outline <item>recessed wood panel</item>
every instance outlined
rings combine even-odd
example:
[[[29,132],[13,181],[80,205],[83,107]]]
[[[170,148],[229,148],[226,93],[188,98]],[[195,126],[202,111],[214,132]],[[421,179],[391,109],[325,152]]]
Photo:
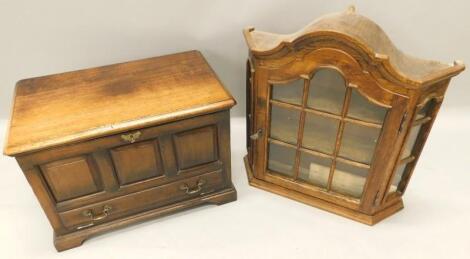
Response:
[[[112,159],[114,164],[119,183],[122,185],[128,184],[159,176],[163,174],[163,170],[161,170],[160,153],[158,150],[158,143],[155,141],[146,141],[119,147],[111,150]]]
[[[174,135],[174,141],[178,165],[179,169],[185,169],[217,160],[217,135],[215,126],[209,126],[200,128],[187,131]]]
[[[75,198],[95,193],[101,189],[100,179],[92,165],[90,159],[84,156],[80,156],[67,159],[61,160],[46,164],[41,167],[44,177],[56,201],[58,202]]]

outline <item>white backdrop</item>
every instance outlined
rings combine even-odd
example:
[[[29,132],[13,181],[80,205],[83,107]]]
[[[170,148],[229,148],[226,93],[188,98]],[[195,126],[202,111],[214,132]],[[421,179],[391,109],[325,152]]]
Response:
[[[245,26],[252,25],[261,30],[280,33],[290,33],[296,31],[321,15],[346,9],[348,5],[355,4],[358,12],[376,21],[389,35],[399,48],[417,56],[449,62],[459,58],[470,63],[470,1],[462,0],[431,1],[427,0],[366,1],[312,0],[295,1],[291,0],[239,0],[235,1],[211,0],[178,0],[166,1],[144,0],[138,1],[124,0],[83,0],[79,1],[47,0],[36,1],[14,0],[0,0],[0,118],[8,118],[14,85],[19,79],[109,64],[193,49],[201,50],[227,87],[239,102],[232,115],[240,116],[244,115],[244,67],[247,51],[241,31]],[[463,73],[452,82],[443,108],[470,106],[467,101],[470,91],[470,73]]]
[[[244,119],[232,117],[232,174],[239,196],[238,201],[220,206],[207,206],[148,222],[91,239],[81,247],[57,254],[52,245],[52,230],[32,191],[14,159],[0,155],[0,258],[286,258],[469,258],[470,202],[468,154],[470,123],[470,73],[464,70],[452,83],[406,194],[404,210],[373,227],[363,225],[249,186],[241,159],[244,154]],[[15,82],[24,78],[109,64],[193,49],[201,50],[227,87],[239,102],[231,115],[243,116],[245,104],[244,87],[244,68],[247,51],[241,31],[244,26],[252,25],[261,30],[282,33],[292,33],[323,14],[344,10],[350,4],[355,3],[358,11],[379,23],[399,48],[415,56],[450,62],[458,58],[470,64],[470,0],[455,1],[401,0],[392,1],[248,0],[225,1],[193,0],[152,1],[110,0],[52,1],[0,0],[0,143],[1,147]]]

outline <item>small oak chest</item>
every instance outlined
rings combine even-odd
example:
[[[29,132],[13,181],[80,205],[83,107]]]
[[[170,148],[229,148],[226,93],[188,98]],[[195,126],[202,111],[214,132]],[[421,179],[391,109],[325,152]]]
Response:
[[[229,109],[235,104],[235,100],[225,89],[200,52],[191,51],[176,54],[90,69],[22,80],[17,83],[8,135],[4,154],[15,157],[45,212],[54,230],[54,244],[58,251],[78,246],[88,237],[120,227],[202,204],[219,204],[236,200],[236,192],[231,182]]]

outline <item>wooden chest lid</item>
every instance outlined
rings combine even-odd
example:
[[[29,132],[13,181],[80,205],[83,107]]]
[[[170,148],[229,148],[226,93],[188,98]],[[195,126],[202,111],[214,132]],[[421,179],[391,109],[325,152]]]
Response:
[[[81,141],[143,127],[156,125],[168,122],[227,109],[235,105],[235,100],[223,86],[201,53],[197,51],[190,51],[181,53],[100,67],[22,80],[17,83],[14,96],[14,101],[4,153],[11,156],[69,143]]]

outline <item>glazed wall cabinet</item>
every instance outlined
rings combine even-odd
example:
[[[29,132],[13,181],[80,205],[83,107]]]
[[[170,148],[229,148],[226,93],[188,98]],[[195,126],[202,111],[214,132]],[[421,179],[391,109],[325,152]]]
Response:
[[[325,16],[296,33],[287,35],[279,35],[246,28],[244,33],[249,49],[249,58],[247,62],[247,144],[248,154],[245,160],[250,184],[367,224],[373,224],[403,208],[402,198],[419,156],[441,104],[451,77],[461,72],[465,67],[460,61],[449,65],[438,62],[419,59],[406,55],[395,47],[378,25],[358,14],[352,8],[344,12]]]

